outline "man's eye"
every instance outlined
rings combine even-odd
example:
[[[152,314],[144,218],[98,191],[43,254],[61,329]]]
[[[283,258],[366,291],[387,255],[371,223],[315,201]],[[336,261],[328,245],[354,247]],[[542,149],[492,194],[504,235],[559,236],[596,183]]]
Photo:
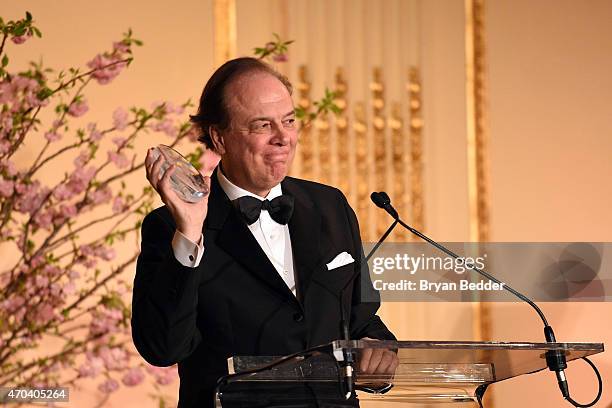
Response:
[[[283,126],[287,128],[293,128],[295,125],[296,119],[294,118],[288,118],[283,121]]]
[[[271,128],[271,126],[270,122],[266,122],[262,121],[260,122],[255,122],[252,126],[252,131],[256,132],[260,132],[267,131]]]

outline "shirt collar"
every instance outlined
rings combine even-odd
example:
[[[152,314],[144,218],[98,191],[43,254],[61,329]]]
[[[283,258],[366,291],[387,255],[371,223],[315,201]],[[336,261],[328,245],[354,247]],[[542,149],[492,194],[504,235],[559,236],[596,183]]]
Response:
[[[223,173],[220,165],[217,172],[216,171],[218,181],[221,187],[231,201],[233,201],[241,197],[246,196],[251,196],[258,199],[262,201],[266,199],[271,200],[282,195],[282,189],[280,183],[273,187],[270,191],[266,197],[261,197],[238,186],[232,183]]]

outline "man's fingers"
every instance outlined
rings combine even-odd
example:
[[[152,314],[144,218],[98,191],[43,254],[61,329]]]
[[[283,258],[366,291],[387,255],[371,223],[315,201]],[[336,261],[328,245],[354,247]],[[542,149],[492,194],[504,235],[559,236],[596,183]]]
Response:
[[[361,372],[367,372],[373,349],[369,348],[364,348],[366,349],[362,349],[362,351],[360,361],[360,366],[359,368]]]
[[[378,368],[382,362],[383,356],[385,350],[383,349],[374,349],[368,370],[369,373],[376,373]]]
[[[392,352],[394,356],[393,361],[392,368],[391,366],[392,371],[392,374],[396,374],[395,373],[400,364],[400,360],[397,354],[398,353]]]
[[[376,369],[380,363],[382,358],[382,349],[372,348],[374,349],[364,349],[370,351],[368,360],[366,362],[362,362],[361,367],[363,372],[368,373],[374,373]]]
[[[379,364],[376,368],[374,372],[384,374],[392,374],[397,366],[395,365],[396,355],[394,352],[383,349],[381,360]]]
[[[149,179],[150,181],[152,170],[153,164],[154,164],[156,160],[153,155],[153,148],[152,148],[147,151],[147,152],[144,163],[147,179]]]
[[[157,184],[158,190],[165,204],[170,204],[168,199],[173,200],[176,195],[171,186],[170,182],[170,178],[175,169],[175,165],[170,165],[166,170],[163,175],[159,180]]]
[[[166,160],[160,155],[153,163],[150,169],[149,180],[153,187],[159,192],[159,186],[162,176],[161,172],[161,168]]]

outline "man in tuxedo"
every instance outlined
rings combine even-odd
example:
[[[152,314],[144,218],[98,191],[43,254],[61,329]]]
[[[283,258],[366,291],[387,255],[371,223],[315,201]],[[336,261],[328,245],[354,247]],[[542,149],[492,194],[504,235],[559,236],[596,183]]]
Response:
[[[395,339],[376,314],[379,302],[364,302],[365,291],[373,291],[368,278],[364,286],[357,277],[363,255],[357,220],[345,197],[335,188],[287,176],[295,152],[298,132],[289,82],[267,65],[253,58],[239,58],[226,63],[215,72],[204,88],[198,112],[192,119],[202,134],[201,141],[221,155],[220,164],[206,183],[210,186],[210,194],[198,203],[183,202],[170,186],[171,167],[161,176],[162,157],[154,161],[149,153],[145,162],[147,178],[166,204],[147,215],[142,224],[142,248],[138,261],[133,293],[132,335],[138,351],[151,364],[161,366],[178,364],[180,379],[179,407],[202,407],[211,405],[216,380],[227,372],[226,359],[233,355],[285,355],[341,338],[340,291],[349,284],[342,299],[350,318],[350,338]],[[399,361],[393,352],[378,349],[363,354],[357,369],[368,373],[393,373]]]

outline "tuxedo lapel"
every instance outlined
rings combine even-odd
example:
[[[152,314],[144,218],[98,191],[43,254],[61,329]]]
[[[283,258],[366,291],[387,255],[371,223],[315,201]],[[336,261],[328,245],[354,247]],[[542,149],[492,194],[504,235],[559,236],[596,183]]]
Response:
[[[211,192],[209,200],[209,208],[205,228],[215,229],[219,231],[217,237],[216,242],[219,247],[228,253],[231,257],[248,271],[253,274],[276,292],[285,297],[295,298],[268,258],[247,226],[233,206],[218,182],[215,170],[211,178]]]
[[[293,196],[294,198],[294,209],[289,225],[294,263],[299,296],[302,300],[306,292],[311,281],[313,274],[320,263],[321,255],[321,226],[322,218],[320,212],[305,192],[291,178],[286,178],[282,184],[283,192]]]

